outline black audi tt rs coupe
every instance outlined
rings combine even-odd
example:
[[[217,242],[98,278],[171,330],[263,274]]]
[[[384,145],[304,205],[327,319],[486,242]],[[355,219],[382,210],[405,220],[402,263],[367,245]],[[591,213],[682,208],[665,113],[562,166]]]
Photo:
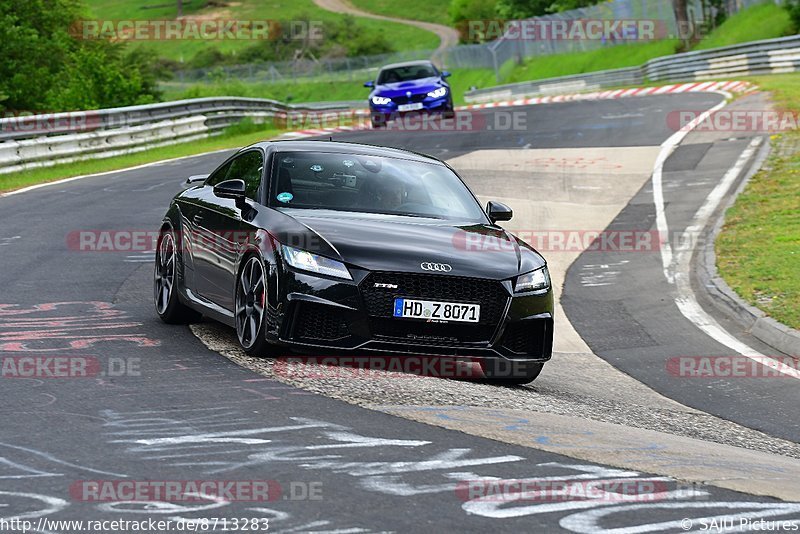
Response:
[[[239,150],[209,175],[189,177],[186,189],[174,196],[160,229],[155,258],[154,300],[158,315],[167,323],[189,322],[203,315],[235,328],[241,347],[250,354],[275,356],[292,352],[379,353],[393,357],[442,356],[479,362],[486,378],[505,383],[528,383],[536,378],[553,351],[553,295],[545,259],[530,246],[496,224],[511,219],[512,210],[499,202],[488,202],[485,210],[454,170],[436,158],[407,151],[374,146],[326,141],[279,141],[258,143]]]

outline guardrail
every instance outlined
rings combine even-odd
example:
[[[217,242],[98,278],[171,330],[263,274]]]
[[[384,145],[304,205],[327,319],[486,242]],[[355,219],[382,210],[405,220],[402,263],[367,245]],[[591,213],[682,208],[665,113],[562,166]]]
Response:
[[[277,115],[298,112],[348,110],[364,102],[326,102],[296,105],[287,105],[274,100],[230,97],[204,98],[99,110],[16,117],[0,119],[0,174],[86,159],[108,157],[201,138],[219,133],[227,127],[246,118],[252,118],[257,122]]]
[[[20,128],[21,120],[13,118],[0,119],[0,174],[83,159],[107,157],[195,139],[221,132],[225,128],[247,117],[259,120],[290,112],[343,110],[363,106],[363,102],[325,102],[313,104],[289,105],[273,100],[229,97],[213,97],[83,112],[51,114],[24,118],[33,128]],[[687,81],[756,74],[800,71],[800,35],[760,41],[652,59],[642,66],[505,85],[467,92],[466,101],[476,103],[520,97],[595,90],[602,88],[641,84],[650,81]]]
[[[629,68],[592,72],[592,73],[566,76],[497,86],[481,90],[470,91],[465,94],[465,100],[470,103],[477,103],[533,96],[572,93],[586,91],[591,91],[610,86],[638,85],[644,82],[640,66]]]
[[[736,77],[760,74],[794,72],[800,70],[800,35],[758,41],[699,51],[695,51],[652,59],[639,67],[600,71],[584,74],[517,83],[470,91],[465,94],[465,100],[473,104],[512,97],[524,97],[551,94],[553,87],[566,86],[571,91],[593,90],[660,81],[674,82],[704,80],[725,77]]]

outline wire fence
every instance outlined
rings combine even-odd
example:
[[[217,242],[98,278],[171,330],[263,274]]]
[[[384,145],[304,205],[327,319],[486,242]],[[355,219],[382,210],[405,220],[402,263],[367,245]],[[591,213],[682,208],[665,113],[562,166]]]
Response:
[[[233,81],[252,83],[295,83],[307,81],[339,81],[358,82],[373,79],[381,66],[391,63],[432,58],[435,50],[410,50],[385,54],[368,56],[310,59],[305,58],[292,61],[248,64],[176,71],[174,79],[165,84],[174,87]],[[519,64],[530,58],[549,55],[589,51],[643,41],[642,36],[634,33],[615,39],[531,39],[513,38],[507,33],[495,40],[482,44],[465,44],[450,48],[440,55],[444,68],[455,69],[493,69],[498,83],[503,81],[504,66],[512,62]],[[699,36],[712,25],[718,10],[708,6],[701,0],[688,0],[687,5],[689,27],[678,28],[671,1],[663,0],[613,0],[588,7],[511,23],[511,27],[533,22],[552,26],[558,21],[652,21],[657,25],[657,39],[680,39],[683,35]],[[725,11],[730,15],[765,0],[725,0]],[[771,0],[780,4],[782,0]]]

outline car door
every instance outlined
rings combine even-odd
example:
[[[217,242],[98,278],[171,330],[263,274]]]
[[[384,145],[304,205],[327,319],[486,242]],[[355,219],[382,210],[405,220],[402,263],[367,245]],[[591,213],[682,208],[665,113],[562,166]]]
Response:
[[[202,187],[192,188],[178,199],[178,203],[180,211],[181,247],[184,265],[184,283],[186,288],[196,295],[200,294],[196,275],[198,262],[203,261],[211,251],[206,250],[207,231],[202,224],[203,219],[212,207],[208,204],[212,201],[211,194],[211,186],[223,180],[230,167],[230,160],[215,170],[206,180]]]
[[[203,233],[212,237],[213,241],[206,243],[205,252],[198,268],[198,285],[201,295],[219,306],[232,311],[234,307],[235,268],[242,243],[249,234],[251,227],[248,221],[252,219],[260,201],[262,178],[264,171],[264,155],[261,149],[255,148],[238,155],[232,160],[222,181],[240,179],[245,182],[247,199],[238,206],[235,200],[218,197],[213,192],[213,187],[208,188],[210,197],[200,223]]]

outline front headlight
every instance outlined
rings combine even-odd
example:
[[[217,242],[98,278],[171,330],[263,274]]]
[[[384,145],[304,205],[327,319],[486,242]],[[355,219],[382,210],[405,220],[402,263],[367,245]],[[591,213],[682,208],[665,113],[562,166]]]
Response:
[[[282,250],[285,261],[291,266],[297,269],[316,273],[334,277],[352,280],[351,276],[345,265],[341,262],[288,246],[282,244]]]
[[[390,103],[391,102],[391,98],[379,96],[373,96],[371,100],[374,105],[385,105]]]
[[[551,283],[547,267],[546,266],[518,277],[515,286],[515,293],[520,293],[534,291],[545,290],[550,288]]]
[[[441,87],[433,91],[427,93],[428,96],[432,98],[440,98],[446,95],[447,93],[447,88],[445,87]]]

